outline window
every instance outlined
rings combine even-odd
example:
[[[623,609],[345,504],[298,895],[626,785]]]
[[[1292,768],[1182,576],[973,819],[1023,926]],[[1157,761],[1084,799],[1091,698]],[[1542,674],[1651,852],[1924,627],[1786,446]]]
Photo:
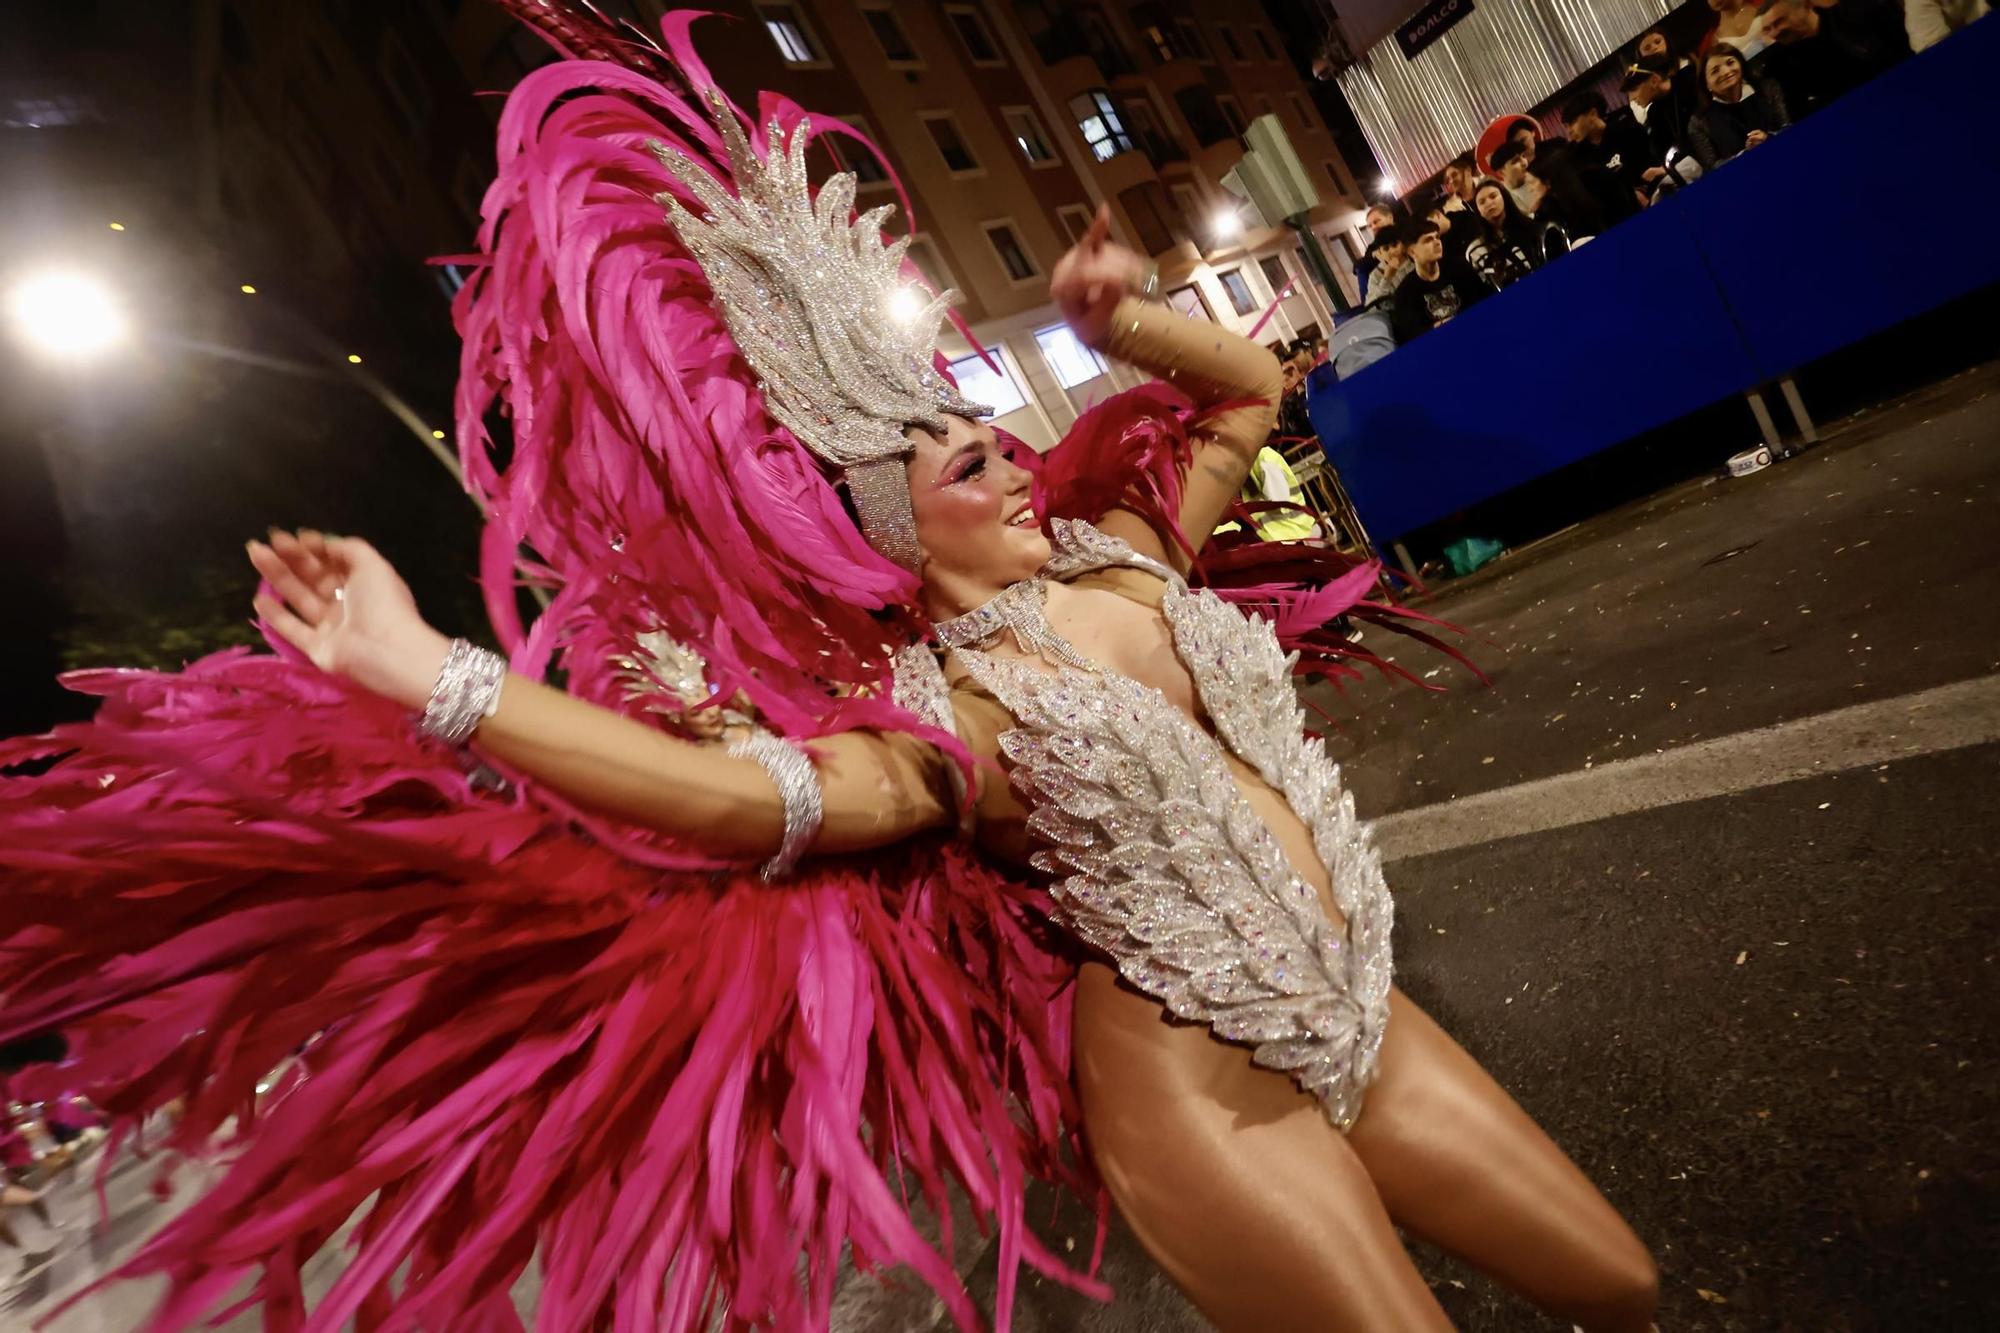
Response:
[[[1176,29],[1180,37],[1179,47],[1182,51],[1200,63],[1213,63],[1213,56],[1197,22],[1190,18],[1181,18],[1176,20]]]
[[[983,231],[1011,282],[1020,283],[1036,278],[1040,272],[1030,253],[1017,236],[1010,221],[983,223]]]
[[[1157,25],[1142,27],[1140,32],[1147,49],[1151,52],[1157,62],[1164,64],[1176,58],[1177,53],[1171,38],[1165,28]]]
[[[1342,179],[1334,161],[1328,160],[1323,163],[1323,168],[1337,191],[1344,191]]]
[[[887,7],[862,9],[862,15],[892,66],[917,63],[917,53],[895,16]]]
[[[907,252],[907,258],[917,269],[927,286],[938,294],[954,286],[949,272],[942,263],[934,246],[927,237],[915,237]]]
[[[1179,230],[1180,239],[1195,239],[1194,230],[1203,214],[1200,197],[1195,187],[1187,183],[1173,183],[1169,188],[1173,199],[1183,219],[1184,225]]]
[[[1225,94],[1217,97],[1216,102],[1233,134],[1239,137],[1246,133],[1246,122],[1237,98],[1233,95]]]
[[[1061,387],[1072,389],[1107,372],[1107,365],[1098,355],[1079,340],[1066,324],[1059,323],[1035,330],[1034,336],[1042,355]]]
[[[1009,133],[1029,164],[1036,166],[1056,165],[1057,158],[1032,108],[1022,106],[1003,108],[1003,117]]]
[[[1207,147],[1225,142],[1234,136],[1215,98],[1204,85],[1192,85],[1175,92],[1175,102],[1200,146]]]
[[[1133,130],[1142,138],[1148,137],[1157,138],[1161,137],[1160,125],[1152,107],[1145,99],[1143,95],[1138,95],[1124,105],[1124,109]]]
[[[756,6],[757,12],[785,63],[789,65],[825,65],[827,61],[797,3],[761,3]]]
[[[979,164],[961,137],[954,117],[949,113],[926,113],[922,118],[947,168],[956,176],[979,171]]]
[[[1287,270],[1282,257],[1277,255],[1269,255],[1261,258],[1258,262],[1262,273],[1273,294],[1275,299],[1284,299],[1288,296],[1296,294],[1296,290],[1288,291],[1292,286],[1292,278]]]
[[[956,382],[961,394],[970,401],[991,406],[994,417],[1000,417],[1026,406],[1027,400],[1006,360],[1002,349],[996,346],[987,349],[993,365],[977,353],[951,361],[947,367],[951,377]]]
[[[1279,58],[1270,37],[1262,27],[1252,27],[1252,34],[1264,58],[1273,62]]]
[[[1298,124],[1306,131],[1317,129],[1317,121],[1314,115],[1310,101],[1305,94],[1296,91],[1290,94],[1290,103]]]
[[[944,12],[947,20],[957,35],[972,63],[981,66],[1002,66],[1006,63],[982,16],[970,5],[947,5]]]
[[[887,185],[889,174],[876,154],[854,140],[838,134],[827,134],[819,137],[818,142],[826,145],[835,162],[836,170],[851,171],[855,176],[858,190]],[[857,115],[847,115],[839,118],[873,141],[875,136],[865,119]]]
[[[1105,161],[1123,152],[1131,151],[1136,147],[1116,105],[1105,91],[1099,90],[1073,97],[1068,106],[1096,161]]]
[[[1245,56],[1231,25],[1218,23],[1216,29],[1225,52],[1232,61],[1241,62],[1245,61]]]
[[[1073,246],[1081,241],[1092,220],[1092,210],[1083,204],[1062,205],[1056,212],[1066,238]]]
[[[407,134],[414,134],[421,129],[430,112],[429,86],[394,31],[385,30],[377,66],[390,104],[402,130]]]
[[[1167,294],[1168,303],[1186,317],[1213,321],[1213,316],[1205,299],[1196,287],[1189,285],[1170,290]]]
[[[1232,269],[1218,274],[1218,280],[1237,315],[1246,316],[1257,312],[1258,304],[1241,269]]]

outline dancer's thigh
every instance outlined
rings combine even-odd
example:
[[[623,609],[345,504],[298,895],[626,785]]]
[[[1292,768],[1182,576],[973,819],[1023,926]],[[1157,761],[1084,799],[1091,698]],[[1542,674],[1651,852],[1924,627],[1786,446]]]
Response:
[[[1483,1069],[1413,1002],[1396,990],[1377,1077],[1348,1140],[1398,1225],[1461,1256],[1542,1306],[1595,1329],[1646,1328],[1657,1284],[1654,1265],[1643,1245],[1590,1181]]]
[[[1091,963],[1081,979],[1077,1009],[1077,1073],[1092,1154],[1124,1218],[1157,1263],[1225,1333],[1304,1328],[1380,1333],[1450,1328],[1408,1256],[1360,1162],[1314,1101],[1285,1077],[1252,1067],[1246,1051],[1215,1040],[1204,1028],[1169,1023],[1157,1002],[1120,986],[1107,968]]]

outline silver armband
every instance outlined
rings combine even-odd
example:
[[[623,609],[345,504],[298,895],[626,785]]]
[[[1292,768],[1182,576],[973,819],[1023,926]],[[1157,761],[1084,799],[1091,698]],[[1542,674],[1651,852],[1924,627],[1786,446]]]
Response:
[[[497,712],[501,690],[508,669],[506,660],[496,653],[476,647],[463,639],[454,639],[426,704],[420,726],[425,733],[454,746],[464,743],[483,720]]]
[[[778,789],[784,806],[784,830],[780,848],[760,869],[761,876],[768,881],[788,875],[815,839],[823,821],[823,799],[818,773],[812,761],[796,743],[758,729],[729,742],[729,755],[751,759],[763,767]]]

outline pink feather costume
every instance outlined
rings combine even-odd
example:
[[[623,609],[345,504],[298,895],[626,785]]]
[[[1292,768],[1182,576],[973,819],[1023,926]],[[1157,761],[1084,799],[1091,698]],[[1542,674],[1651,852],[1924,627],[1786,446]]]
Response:
[[[233,650],[168,674],[100,669],[69,678],[102,702],[92,722],[0,745],[0,767],[50,766],[38,776],[0,779],[0,861],[10,909],[0,927],[0,1041],[60,1026],[76,1055],[19,1082],[85,1090],[122,1136],[171,1100],[184,1102],[165,1146],[189,1154],[226,1149],[228,1175],[112,1276],[165,1275],[171,1287],[149,1328],[181,1330],[215,1314],[247,1276],[271,1330],[519,1328],[507,1289],[534,1256],[543,1271],[537,1328],[825,1328],[839,1260],[912,1269],[967,1329],[984,1323],[950,1264],[948,1188],[962,1190],[1003,1255],[992,1321],[1006,1327],[1020,1264],[1103,1296],[1027,1227],[1022,1198],[1031,1174],[1103,1200],[1085,1165],[1069,1071],[1068,990],[1076,956],[1046,925],[1046,898],[943,835],[859,857],[817,857],[780,884],[662,835],[591,815],[420,737],[403,711],[296,661]],[[461,294],[457,440],[469,484],[491,509],[481,559],[493,634],[517,673],[562,676],[574,696],[671,727],[619,662],[639,635],[660,629],[703,653],[717,699],[743,695],[772,729],[803,739],[859,727],[910,732],[970,756],[887,701],[889,649],[921,634],[912,577],[869,549],[811,456],[770,419],[694,264],[653,197],[678,187],[647,144],[719,164],[718,136],[699,106],[620,63],[570,60],[531,73],[508,100],[480,239],[484,268]],[[1107,487],[1102,469],[1048,473],[1049,514],[1101,512],[1129,492],[1170,496],[1186,454],[1185,412],[1145,390],[1093,414],[1077,455],[1124,459],[1125,479]],[[308,1313],[298,1269],[360,1208],[346,1271]],[[710,84],[678,14],[665,25],[665,50],[689,84]],[[778,121],[852,133],[767,96],[750,128]],[[1373,581],[1373,570],[1313,599],[1314,616],[1334,615]],[[548,610],[524,627],[514,593],[522,579],[552,590]],[[920,1202],[944,1222],[944,1244],[929,1243],[909,1210]],[[268,1097],[256,1085],[306,1046]]]

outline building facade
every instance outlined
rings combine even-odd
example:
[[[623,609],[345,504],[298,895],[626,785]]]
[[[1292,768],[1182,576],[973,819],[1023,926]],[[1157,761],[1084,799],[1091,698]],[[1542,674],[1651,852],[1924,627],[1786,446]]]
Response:
[[[1241,135],[1258,116],[1276,115],[1321,190],[1313,228],[1331,243],[1332,267],[1346,276],[1345,242],[1362,209],[1361,193],[1273,26],[1256,7],[1198,0],[1176,3],[938,0],[728,0],[716,7],[742,20],[698,29],[705,57],[727,92],[745,103],[766,88],[848,121],[878,146],[910,193],[915,212],[913,257],[931,283],[960,290],[962,315],[999,364],[999,375],[955,337],[944,346],[970,396],[998,407],[997,423],[1039,448],[1054,444],[1080,412],[1139,378],[1075,343],[1047,298],[1048,273],[1101,205],[1109,208],[1118,238],[1158,261],[1167,298],[1192,317],[1209,319],[1272,344],[1331,327],[1332,308],[1289,229],[1251,226],[1220,181],[1242,156]],[[891,184],[862,151],[840,152],[835,140],[826,163],[859,170],[863,203],[894,198]]]
[[[1157,260],[1167,297],[1186,312],[1275,343],[1331,326],[1332,307],[1289,228],[1249,227],[1220,180],[1242,156],[1241,134],[1260,115],[1279,119],[1322,196],[1312,220],[1343,283],[1350,277],[1343,236],[1358,223],[1363,196],[1271,19],[1259,7],[1221,0],[1074,3],[1056,0],[710,0],[695,37],[723,89],[745,106],[766,90],[846,121],[878,147],[912,198],[913,259],[931,283],[961,292],[960,312],[1000,366],[998,375],[961,340],[946,344],[970,395],[998,407],[998,423],[1039,448],[1053,444],[1082,410],[1137,379],[1075,343],[1047,299],[1048,273],[1099,206],[1109,206],[1117,236]],[[286,237],[285,284],[326,324],[378,301],[357,267],[408,293],[426,260],[471,250],[479,197],[491,173],[491,127],[506,89],[554,52],[502,8],[485,0],[315,0],[290,6],[213,0],[203,5],[195,76],[206,100],[202,193],[220,226],[254,215],[256,235]],[[862,206],[896,199],[890,178],[860,144],[824,135],[823,168],[856,170]],[[605,17],[651,32],[672,0],[596,0]],[[431,265],[432,280],[450,286],[452,270]]]

